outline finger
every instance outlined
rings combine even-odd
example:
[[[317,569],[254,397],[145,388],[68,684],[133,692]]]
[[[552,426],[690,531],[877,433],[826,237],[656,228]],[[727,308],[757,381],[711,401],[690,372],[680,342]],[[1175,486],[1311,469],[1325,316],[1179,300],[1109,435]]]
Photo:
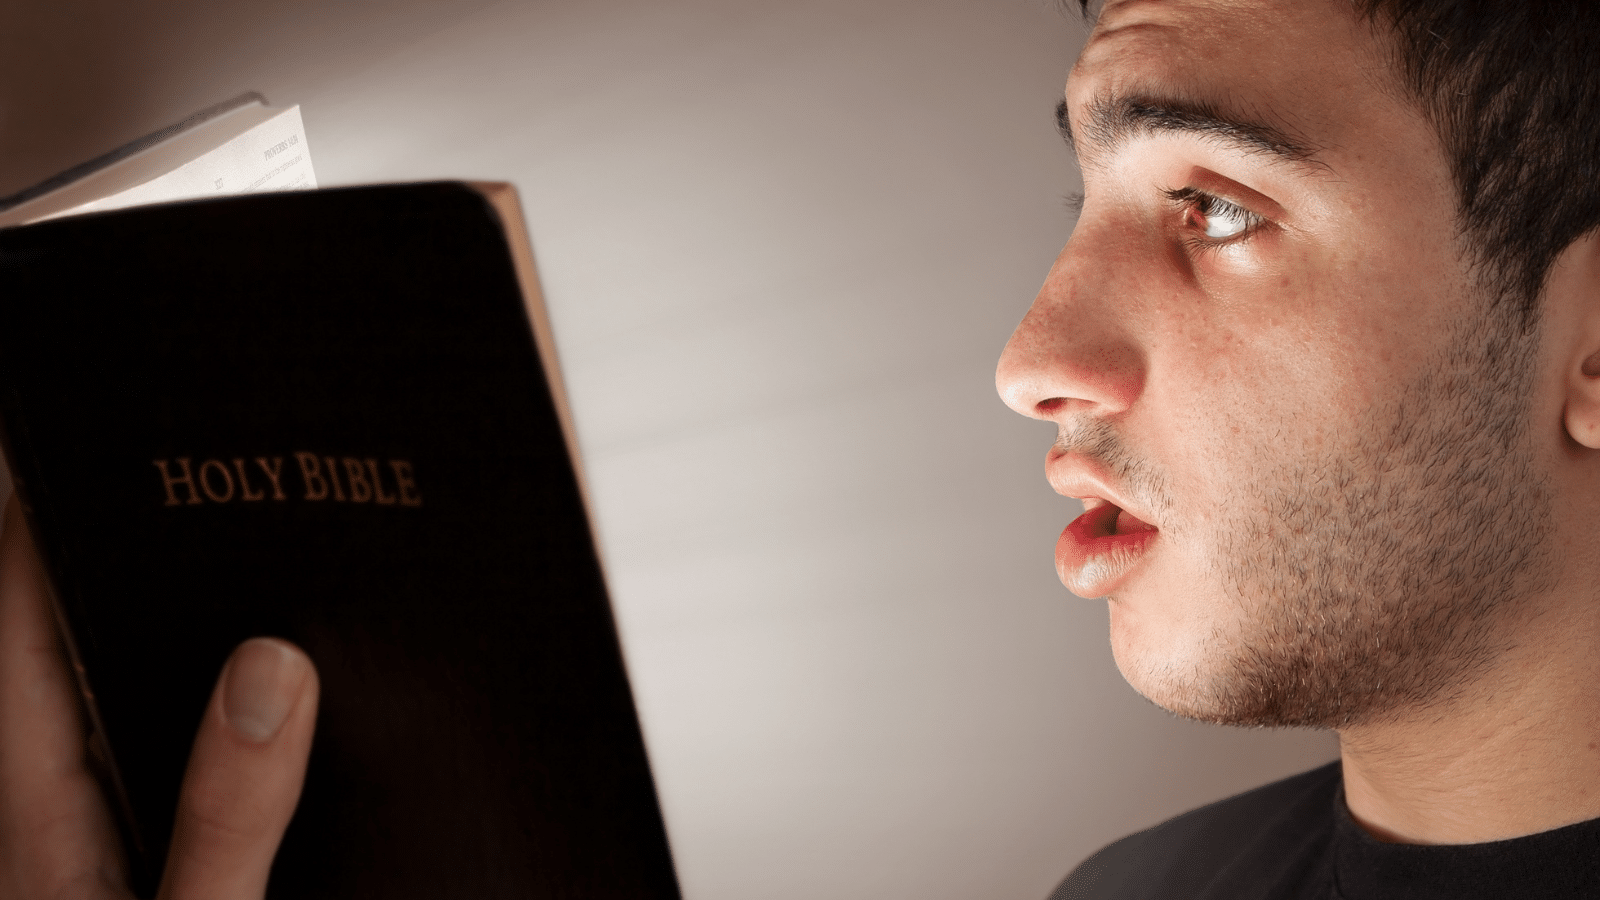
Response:
[[[241,644],[226,663],[201,724],[184,780],[160,896],[166,900],[257,900],[263,897],[272,860],[299,798],[314,727],[319,685],[312,662],[294,646],[277,639],[257,638]]]
[[[77,688],[66,666],[44,586],[43,570],[14,496],[6,506],[0,540],[0,897],[88,897],[120,895],[124,872],[119,842],[107,808],[85,761],[85,735],[79,717]]]

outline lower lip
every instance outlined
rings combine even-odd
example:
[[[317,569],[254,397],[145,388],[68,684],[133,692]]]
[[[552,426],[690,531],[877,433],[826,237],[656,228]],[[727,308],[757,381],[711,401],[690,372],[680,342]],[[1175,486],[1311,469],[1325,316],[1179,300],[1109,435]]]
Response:
[[[1159,533],[1156,529],[1150,528],[1119,534],[1113,532],[1121,509],[1108,503],[1089,509],[1068,525],[1059,538],[1056,549],[1056,568],[1063,584],[1076,595],[1087,598],[1103,597],[1114,591],[1128,576],[1133,568],[1140,562]]]

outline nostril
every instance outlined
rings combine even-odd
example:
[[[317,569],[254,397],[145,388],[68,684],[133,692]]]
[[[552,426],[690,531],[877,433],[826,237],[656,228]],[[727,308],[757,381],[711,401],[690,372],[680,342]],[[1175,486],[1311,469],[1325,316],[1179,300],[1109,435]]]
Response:
[[[1035,410],[1038,414],[1047,416],[1055,413],[1066,407],[1070,401],[1066,398],[1054,397],[1040,401],[1035,404]]]

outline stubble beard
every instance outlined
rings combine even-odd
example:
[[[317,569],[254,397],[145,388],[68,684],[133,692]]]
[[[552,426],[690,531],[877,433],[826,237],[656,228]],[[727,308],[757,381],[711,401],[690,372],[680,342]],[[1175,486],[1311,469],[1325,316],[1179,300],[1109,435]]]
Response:
[[[1263,727],[1347,728],[1421,715],[1454,699],[1512,645],[1516,622],[1532,614],[1528,598],[1548,589],[1556,571],[1550,543],[1552,491],[1536,464],[1528,431],[1539,331],[1481,303],[1479,312],[1465,318],[1409,388],[1361,417],[1343,451],[1308,460],[1261,460],[1263,467],[1224,508],[1268,512],[1225,522],[1216,537],[1213,577],[1240,614],[1211,635],[1201,672],[1157,674],[1163,689],[1150,699],[1184,717],[1216,723]]]

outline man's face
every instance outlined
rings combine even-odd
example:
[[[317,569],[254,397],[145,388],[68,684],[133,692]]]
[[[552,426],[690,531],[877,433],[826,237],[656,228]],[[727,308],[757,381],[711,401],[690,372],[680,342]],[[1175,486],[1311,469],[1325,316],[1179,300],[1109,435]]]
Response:
[[[1067,84],[1067,108],[1087,190],[1077,229],[1001,359],[996,382],[1010,407],[1060,427],[1046,470],[1059,493],[1085,499],[1089,512],[1062,535],[1056,563],[1064,584],[1082,596],[1108,596],[1114,653],[1127,680],[1153,701],[1189,717],[1244,724],[1335,726],[1376,721],[1440,700],[1502,651],[1526,605],[1511,601],[1549,587],[1547,436],[1532,423],[1559,420],[1559,399],[1543,396],[1538,329],[1525,336],[1478,291],[1459,249],[1452,182],[1435,134],[1398,90],[1380,39],[1339,0],[1129,0],[1109,5]]]

